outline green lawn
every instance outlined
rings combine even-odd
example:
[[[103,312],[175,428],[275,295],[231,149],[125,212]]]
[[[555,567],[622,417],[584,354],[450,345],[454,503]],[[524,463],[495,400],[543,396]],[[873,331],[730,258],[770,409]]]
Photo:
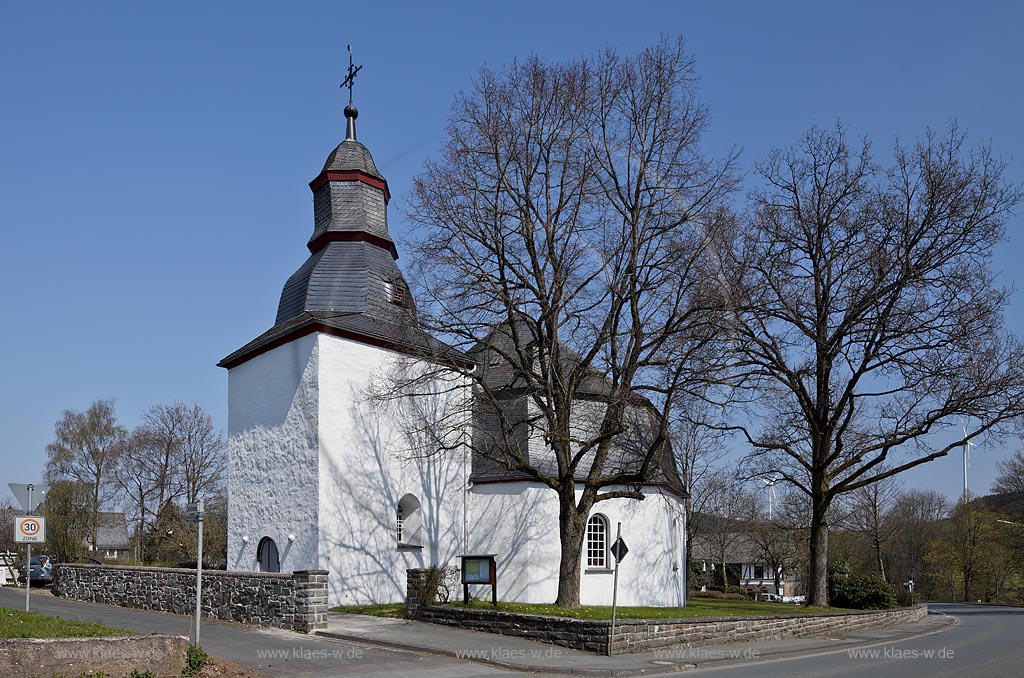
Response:
[[[790,614],[800,614],[810,612],[807,608],[798,605],[764,602],[690,598],[685,608],[645,607],[618,607],[617,618],[624,619],[721,617]],[[499,602],[497,610],[539,615],[592,619],[611,619],[611,606],[583,606],[579,609],[569,610],[548,604],[515,603]],[[388,617],[402,617],[405,606],[401,604],[355,606],[332,608],[336,612]],[[469,607],[476,609],[494,609],[490,603],[483,601],[471,601]],[[836,608],[814,608],[813,613],[844,611]],[[457,607],[466,607],[461,603],[452,603]]]
[[[6,608],[0,608],[0,638],[56,638],[135,635],[130,631],[108,627],[98,623],[68,620]]]

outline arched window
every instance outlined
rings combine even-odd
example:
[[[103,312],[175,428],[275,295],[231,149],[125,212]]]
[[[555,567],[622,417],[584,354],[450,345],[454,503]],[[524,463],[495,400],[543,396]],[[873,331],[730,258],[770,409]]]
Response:
[[[586,546],[587,566],[595,568],[608,568],[608,522],[606,517],[601,514],[595,514],[587,521],[586,540]]]
[[[270,537],[264,537],[259,543],[257,551],[257,555],[259,571],[264,572],[280,572],[280,562],[278,549],[275,542]]]
[[[421,544],[421,534],[422,518],[420,504],[417,498],[411,494],[406,494],[399,501],[396,514],[396,528],[397,544],[402,545],[409,545],[416,546]]]

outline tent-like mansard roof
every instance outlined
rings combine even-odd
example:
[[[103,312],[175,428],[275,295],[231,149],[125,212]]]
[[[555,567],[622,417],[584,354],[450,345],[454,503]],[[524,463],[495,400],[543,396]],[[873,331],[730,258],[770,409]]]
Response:
[[[530,480],[529,474],[510,467],[500,450],[506,445],[514,445],[531,466],[549,476],[558,476],[557,463],[549,447],[539,443],[537,430],[530,432],[530,398],[528,385],[508,357],[515,355],[517,345],[524,349],[534,343],[526,322],[506,323],[495,326],[488,335],[468,352],[482,371],[481,379],[494,396],[507,422],[515,426],[510,441],[506,436],[490,398],[479,398],[474,416],[474,455],[472,481],[480,483],[509,482]],[[606,472],[634,472],[646,454],[661,414],[649,400],[634,393],[626,410],[628,431],[615,439],[604,465]],[[588,370],[575,389],[575,415],[582,430],[595,426],[604,413],[600,405],[608,402],[613,393],[610,382],[595,370]],[[684,496],[685,488],[676,466],[672,446],[668,442],[653,463],[649,479],[644,485],[661,487],[675,495]],[[589,471],[593,452],[582,459],[577,469],[577,481],[583,481]],[[562,357],[568,363],[581,358],[563,345]]]

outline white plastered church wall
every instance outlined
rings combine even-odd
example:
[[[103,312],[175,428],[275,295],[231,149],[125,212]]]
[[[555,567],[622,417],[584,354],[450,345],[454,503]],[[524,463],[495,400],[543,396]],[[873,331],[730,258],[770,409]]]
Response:
[[[470,546],[475,553],[495,553],[499,577],[499,597],[504,600],[539,603],[556,600],[560,557],[558,501],[555,491],[538,482],[478,483],[473,489],[470,517]],[[618,603],[625,605],[658,606],[680,606],[684,604],[685,570],[685,512],[680,498],[657,487],[644,487],[642,500],[619,498],[598,502],[590,512],[603,514],[607,523],[606,547],[610,547],[615,538],[617,523],[622,522],[623,537],[630,549],[620,574]],[[585,538],[582,551],[580,594],[582,604],[611,605],[613,592],[612,554],[606,553],[607,568],[587,567],[587,542]],[[573,436],[583,439],[593,436],[606,406],[598,401],[580,400],[574,404]],[[534,428],[528,437],[529,457],[532,463],[553,473],[557,464],[541,430]],[[641,428],[644,411],[636,407],[628,415],[633,432]],[[528,403],[531,419],[540,420],[534,403]],[[592,453],[581,460],[581,469],[587,469],[592,461]],[[608,487],[604,492],[625,488]]]
[[[381,403],[369,397],[368,388],[386,378],[400,357],[391,351],[327,335],[320,335],[319,472],[320,562],[329,572],[329,601],[331,605],[401,602],[405,599],[406,569],[458,563],[458,555],[463,552],[464,507],[467,472],[467,450],[457,449],[441,455],[428,454],[437,450],[416,449],[417,440],[410,439],[416,429],[400,401]],[[419,504],[418,515],[407,516],[403,545],[398,545],[397,507],[404,496],[412,494]]]
[[[537,482],[477,483],[473,488],[470,507],[470,549],[475,553],[496,553],[499,600],[550,604],[556,599],[560,558],[557,493]],[[599,513],[606,517],[609,529],[607,547],[614,541],[617,522],[622,522],[622,535],[630,550],[620,567],[618,599],[620,605],[651,606],[680,606],[684,604],[683,512],[681,500],[656,488],[644,488],[644,500],[615,499],[599,502],[591,514]],[[609,567],[602,570],[587,567],[586,541],[583,543],[580,591],[581,603],[587,605],[611,605],[613,584],[612,556],[607,554]],[[479,598],[488,594],[486,588],[474,587],[471,593]]]
[[[319,359],[316,336],[311,334],[271,350],[231,369],[228,376],[229,411],[227,451],[228,471],[228,569],[247,571],[257,570],[257,549],[262,537],[272,538],[278,548],[282,572],[318,568],[318,437]]]

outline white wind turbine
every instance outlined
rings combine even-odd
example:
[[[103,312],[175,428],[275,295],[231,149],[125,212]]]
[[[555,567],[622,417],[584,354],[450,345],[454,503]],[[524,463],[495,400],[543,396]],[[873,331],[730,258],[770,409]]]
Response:
[[[969,500],[968,477],[968,473],[970,461],[970,448],[976,444],[967,440],[966,421],[963,417],[961,419],[964,441],[963,446],[963,500],[965,504]]]
[[[773,520],[773,505],[776,499],[776,495],[775,484],[782,478],[777,475],[771,475],[767,478],[761,478],[762,481],[765,485],[768,492],[769,521]]]

